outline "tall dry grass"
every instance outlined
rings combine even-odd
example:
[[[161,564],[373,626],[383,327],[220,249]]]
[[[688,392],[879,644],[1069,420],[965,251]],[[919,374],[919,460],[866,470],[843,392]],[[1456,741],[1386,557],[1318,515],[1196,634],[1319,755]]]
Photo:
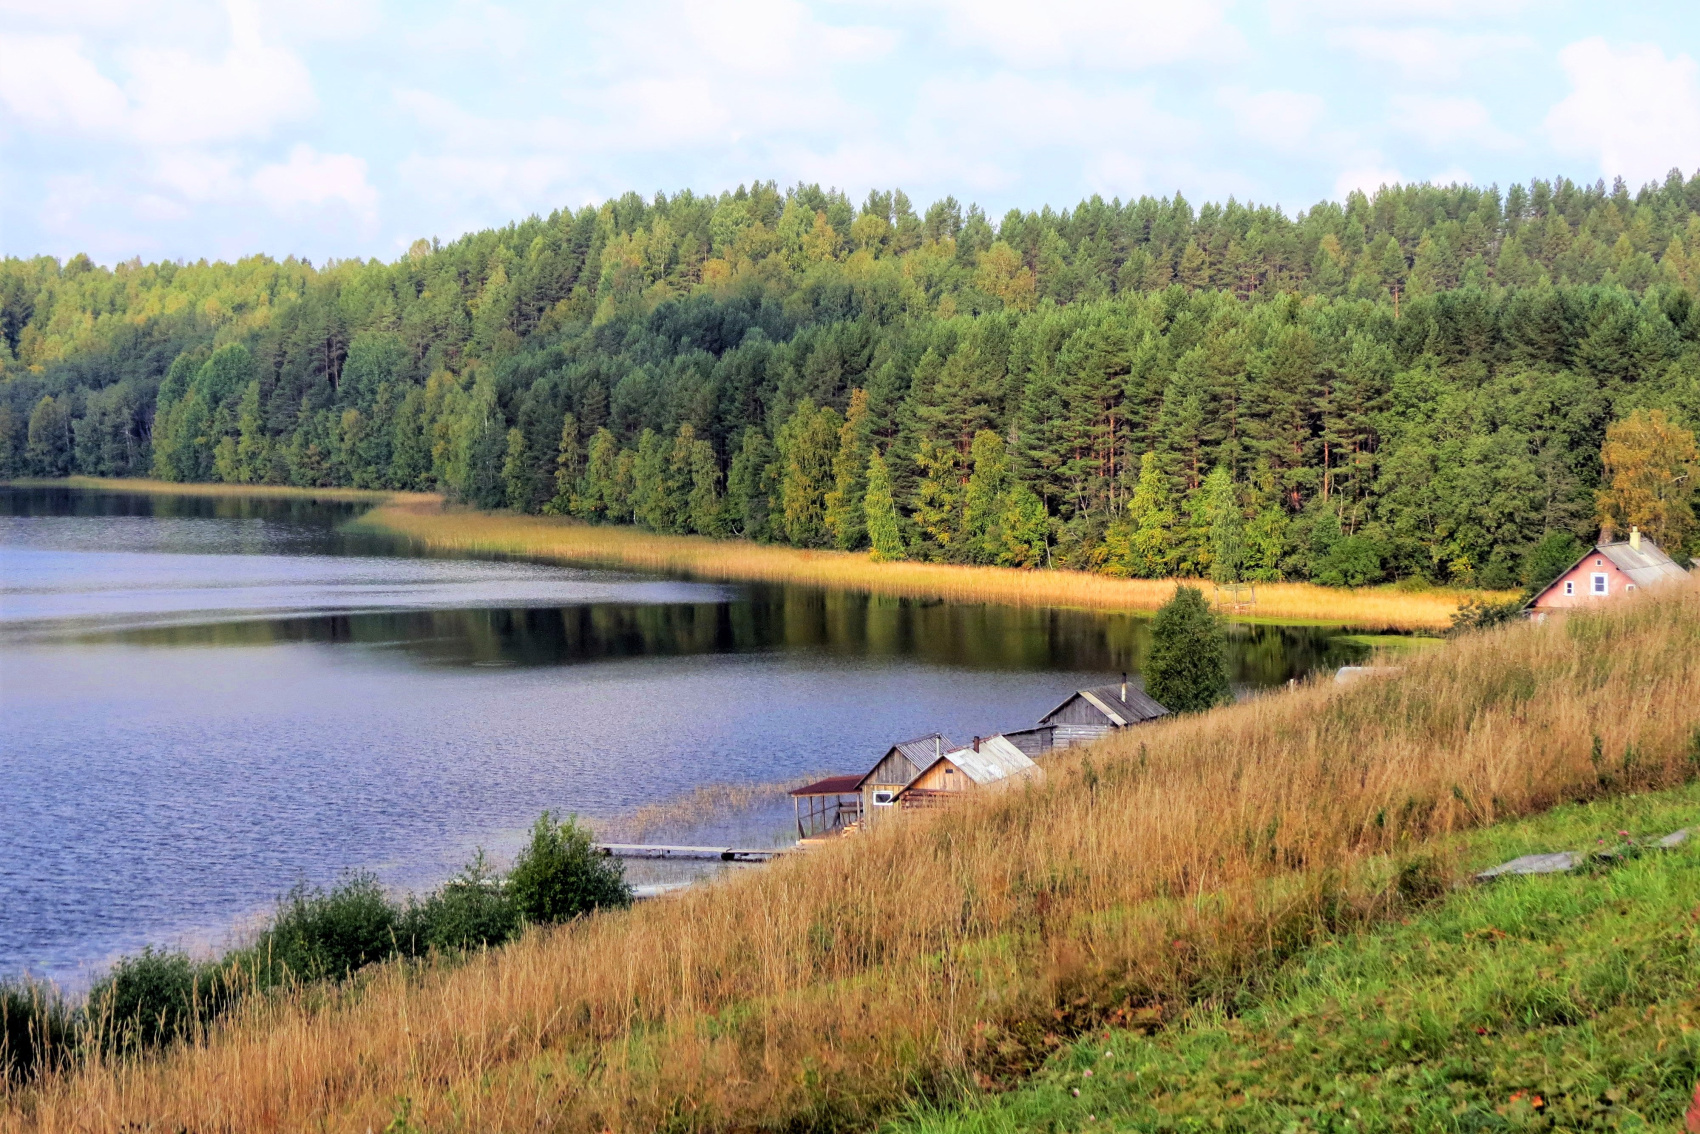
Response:
[[[372,510],[360,522],[406,536],[432,548],[661,572],[721,580],[790,583],[903,597],[1015,605],[1120,610],[1155,610],[1171,597],[1178,582],[1192,582],[1213,593],[1209,581],[1120,579],[1074,571],[961,566],[907,562],[875,563],[865,554],[800,549],[692,536],[662,536],[627,527],[595,526],[563,519],[447,509],[428,501],[396,502]],[[1257,584],[1255,606],[1235,616],[1267,621],[1343,624],[1366,629],[1417,630],[1445,629],[1467,594],[1481,594],[1497,602],[1511,598],[1511,593],[1381,588],[1346,590],[1303,583]]]
[[[862,1129],[918,1091],[945,1092],[1031,1064],[1061,1032],[1116,1014],[1157,1018],[1165,1005],[1228,990],[1316,931],[1395,896],[1376,869],[1418,853],[1430,837],[1606,792],[1671,785],[1694,776],[1700,741],[1700,587],[1686,586],[1536,626],[1523,624],[1459,640],[1408,662],[1402,676],[1344,686],[1320,682],[1204,715],[1131,730],[1088,750],[1051,758],[1045,782],[978,796],[696,891],[530,937],[452,971],[385,969],[353,993],[260,1003],[201,1043],[151,1063],[97,1063],[16,1094],[0,1113],[0,1132],[153,1129],[376,1131],[405,1109],[415,1127],[434,1131]]]

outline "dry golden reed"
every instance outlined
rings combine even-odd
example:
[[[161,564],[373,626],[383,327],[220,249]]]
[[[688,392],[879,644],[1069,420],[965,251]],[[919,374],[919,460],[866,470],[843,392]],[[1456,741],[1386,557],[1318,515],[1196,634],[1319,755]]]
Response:
[[[151,1062],[94,1064],[20,1092],[0,1109],[0,1131],[369,1131],[406,1112],[413,1129],[440,1131],[703,1131],[864,1129],[917,1093],[947,1094],[1031,1065],[1049,1035],[1126,1013],[1156,1019],[1167,1006],[1226,990],[1337,921],[1353,902],[1393,901],[1374,873],[1418,855],[1433,836],[1613,791],[1671,786],[1692,777],[1700,746],[1700,587],[1685,585],[1538,625],[1521,624],[1465,638],[1408,660],[1402,675],[1340,686],[1324,680],[1213,712],[1129,730],[1089,749],[1049,757],[1044,782],[978,796],[673,897],[542,933],[453,969],[387,969],[327,1004],[294,997],[256,1004],[204,1041]]]
[[[800,549],[742,541],[659,535],[627,527],[590,525],[563,519],[443,508],[431,501],[396,502],[370,511],[361,522],[406,536],[430,548],[642,570],[728,581],[791,583],[901,597],[1013,605],[1115,610],[1155,610],[1172,596],[1178,580],[1120,579],[1074,571],[961,566],[907,562],[875,563],[865,554]],[[1446,628],[1467,592],[1453,590],[1339,589],[1304,583],[1257,584],[1255,606],[1240,616],[1266,621],[1317,622],[1377,630],[1430,630]],[[1486,597],[1501,601],[1513,596],[1487,591]],[[1194,583],[1213,593],[1209,581],[1179,580]]]

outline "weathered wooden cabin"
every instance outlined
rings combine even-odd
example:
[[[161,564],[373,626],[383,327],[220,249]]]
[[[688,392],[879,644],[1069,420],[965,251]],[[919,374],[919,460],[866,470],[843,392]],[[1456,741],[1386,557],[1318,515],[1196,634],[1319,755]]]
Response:
[[[938,732],[893,745],[867,773],[860,777],[857,788],[861,795],[863,817],[870,823],[877,822],[877,817],[892,805],[898,793],[922,771],[942,754],[955,748],[954,743]]]
[[[1637,528],[1632,528],[1628,540],[1602,543],[1586,553],[1525,604],[1524,610],[1537,620],[1550,611],[1572,608],[1632,593],[1639,588],[1687,578],[1687,572],[1667,555],[1652,541],[1643,537]]]
[[[1044,776],[1039,766],[1018,747],[1002,735],[976,739],[969,746],[943,753],[921,770],[913,780],[896,795],[896,804],[906,809],[936,806],[963,792],[1004,786],[1019,779]]]
[[[1040,728],[1052,728],[1051,747],[1064,748],[1095,740],[1115,730],[1169,715],[1169,710],[1136,687],[1131,687],[1125,674],[1119,684],[1075,692],[1038,721]]]
[[[799,840],[822,837],[838,833],[860,820],[863,813],[863,799],[860,788],[861,774],[834,775],[788,792],[793,799]]]

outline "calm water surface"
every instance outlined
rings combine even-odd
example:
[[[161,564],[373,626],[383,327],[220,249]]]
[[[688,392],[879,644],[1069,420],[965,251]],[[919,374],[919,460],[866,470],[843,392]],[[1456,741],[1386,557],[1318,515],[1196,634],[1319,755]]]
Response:
[[[939,729],[956,738],[1027,726],[1074,688],[1140,667],[1148,624],[1136,617],[900,601],[795,588],[706,584],[533,564],[422,556],[402,543],[345,528],[358,509],[328,504],[0,488],[0,975],[29,971],[77,986],[99,965],[146,943],[218,946],[297,879],[323,885],[352,870],[370,870],[398,889],[435,885],[481,845],[503,857],[544,807],[607,821],[708,785],[771,783],[813,773],[859,770],[890,742]],[[1236,681],[1251,688],[1357,658],[1362,649],[1323,630],[1241,626],[1232,640]],[[651,837],[768,843],[786,837],[790,805],[774,798],[734,814],[690,807]]]

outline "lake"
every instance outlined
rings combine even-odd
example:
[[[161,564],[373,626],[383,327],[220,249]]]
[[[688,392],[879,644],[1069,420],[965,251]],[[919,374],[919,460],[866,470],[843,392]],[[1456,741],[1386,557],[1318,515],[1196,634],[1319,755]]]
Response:
[[[705,789],[767,785],[868,766],[891,742],[939,730],[956,739],[1028,726],[1074,689],[1138,671],[1149,637],[1143,617],[898,600],[793,587],[714,584],[539,564],[426,555],[400,541],[346,527],[360,506],[249,498],[135,495],[54,487],[0,488],[0,976],[28,972],[79,987],[105,962],[149,943],[202,950],[226,944],[297,880],[323,886],[352,871],[370,871],[395,889],[426,889],[448,876],[480,846],[506,857],[545,807],[655,839],[774,844],[792,837],[789,802],[771,788],[722,798]],[[1235,683],[1252,690],[1362,658],[1364,647],[1321,627],[1234,626],[1231,644]]]

